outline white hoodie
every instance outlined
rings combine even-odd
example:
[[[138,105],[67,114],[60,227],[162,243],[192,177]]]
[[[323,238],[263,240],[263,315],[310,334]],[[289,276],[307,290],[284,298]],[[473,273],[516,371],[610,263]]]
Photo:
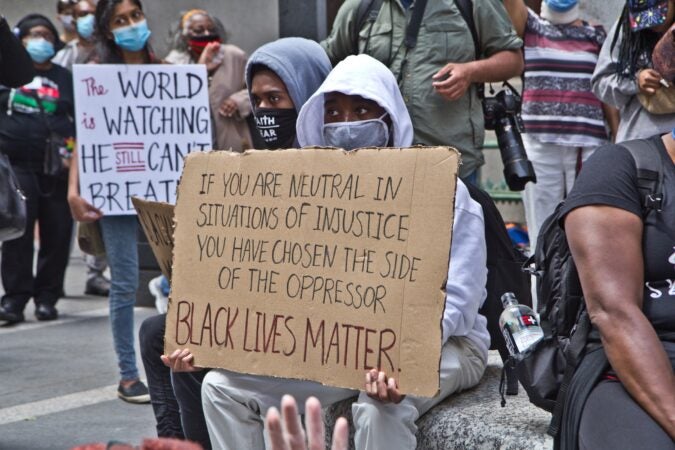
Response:
[[[444,343],[450,336],[466,336],[477,346],[486,361],[490,342],[486,318],[477,312],[486,299],[487,258],[482,207],[471,198],[465,184],[458,178],[454,211],[453,235],[446,293],[445,308],[442,321],[442,338]],[[339,92],[348,95],[357,95],[375,101],[389,113],[392,123],[393,147],[411,147],[413,136],[412,123],[394,76],[388,68],[370,56],[362,54],[347,57],[332,70],[319,88],[302,107],[296,123],[297,138],[301,146],[325,146],[322,130],[324,123],[324,93]]]

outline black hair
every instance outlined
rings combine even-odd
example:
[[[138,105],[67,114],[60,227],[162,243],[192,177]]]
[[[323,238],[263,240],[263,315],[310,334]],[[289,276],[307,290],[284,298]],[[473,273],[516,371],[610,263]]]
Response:
[[[74,6],[75,2],[75,0],[58,0],[57,5],[57,13],[60,14],[64,12],[67,8],[70,8]]]
[[[616,74],[620,77],[634,79],[638,71],[651,66],[651,55],[654,48],[659,39],[659,34],[649,29],[645,29],[635,32],[631,30],[628,4],[626,4],[619,19],[612,41],[610,49],[613,51],[618,42],[619,46],[619,50],[616,67]]]
[[[99,0],[96,6],[95,17],[95,38],[97,42],[96,51],[98,62],[104,64],[123,64],[124,62],[121,51],[110,35],[112,31],[109,26],[110,20],[114,13],[116,6],[125,0]],[[149,44],[145,45],[146,59],[148,62],[152,59]],[[139,9],[144,10],[140,0],[128,0],[136,5]]]

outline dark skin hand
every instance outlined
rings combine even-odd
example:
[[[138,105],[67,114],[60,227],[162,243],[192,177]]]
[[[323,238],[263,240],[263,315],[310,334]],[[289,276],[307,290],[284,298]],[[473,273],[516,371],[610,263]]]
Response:
[[[591,320],[598,328],[609,360],[623,385],[636,402],[675,440],[675,376],[668,357],[653,328],[642,311],[644,279],[642,244],[643,225],[641,217],[622,209],[608,206],[591,205],[578,208],[569,213],[565,220],[566,234],[579,274]],[[663,140],[675,164],[675,143],[670,135],[664,135]]]

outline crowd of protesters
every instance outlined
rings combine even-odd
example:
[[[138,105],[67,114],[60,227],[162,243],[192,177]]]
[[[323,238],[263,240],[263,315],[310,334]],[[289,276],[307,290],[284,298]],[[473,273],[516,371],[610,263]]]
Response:
[[[479,85],[522,76],[524,145],[538,180],[526,186],[523,197],[532,250],[543,222],[565,198],[564,222],[599,343],[605,348],[611,367],[580,413],[579,439],[570,448],[631,448],[637,442],[652,448],[672,448],[675,437],[675,227],[675,33],[673,0],[627,0],[610,32],[581,18],[578,0],[544,0],[536,12],[520,0],[474,2],[470,24],[454,2],[428,2],[413,46],[408,45],[404,30],[418,0],[385,0],[362,22],[361,0],[346,0],[338,12],[331,34],[321,44],[300,38],[286,38],[263,45],[250,56],[231,42],[222,22],[207,10],[193,9],[182,12],[170,32],[171,49],[163,60],[153,51],[149,26],[140,0],[58,0],[57,12],[62,34],[48,17],[30,13],[12,26],[0,17],[0,151],[6,154],[26,196],[27,224],[23,237],[2,242],[0,321],[13,325],[25,321],[24,309],[32,297],[37,321],[58,320],[57,301],[64,296],[64,277],[70,254],[74,222],[99,222],[106,257],[87,257],[87,293],[109,296],[110,322],[120,378],[117,396],[130,403],[152,403],[159,437],[190,439],[205,448],[266,448],[262,419],[269,410],[267,446],[280,449],[302,434],[294,400],[281,397],[290,393],[307,405],[308,427],[317,421],[317,396],[324,405],[359,394],[352,408],[356,448],[415,448],[416,420],[445,397],[477,384],[485,371],[489,341],[485,318],[477,312],[485,299],[486,253],[482,209],[469,195],[465,183],[479,184],[484,130]],[[149,282],[159,315],[146,320],[141,327],[140,344],[149,387],[141,381],[135,354],[134,307],[139,286],[137,219],[132,215],[105,215],[79,194],[72,72],[73,64],[203,64],[207,69],[214,148],[240,152],[253,147],[271,149],[308,146],[333,146],[349,150],[367,146],[451,145],[459,149],[463,161],[458,182],[443,328],[440,395],[431,400],[401,395],[395,377],[384,372],[368,371],[362,393],[297,380],[280,380],[194,366],[189,348],[163,355],[163,338],[170,283],[161,276]],[[633,139],[647,139],[662,154],[664,195],[660,218],[644,223],[634,162],[619,143]],[[64,164],[48,174],[45,169],[45,141],[60,138]],[[262,139],[256,126],[268,116],[279,125],[276,135]],[[346,426],[336,426],[335,448],[346,448]],[[24,46],[26,54],[9,47],[12,40]],[[277,407],[283,407],[285,426],[281,426]],[[34,240],[40,243],[34,265]]]

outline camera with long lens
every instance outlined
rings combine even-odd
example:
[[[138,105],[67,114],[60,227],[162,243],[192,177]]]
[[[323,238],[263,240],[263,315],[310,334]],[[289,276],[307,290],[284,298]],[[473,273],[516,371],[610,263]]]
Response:
[[[521,132],[523,128],[520,113],[522,101],[519,93],[506,81],[503,85],[508,89],[502,89],[494,97],[484,97],[482,103],[486,129],[495,130],[504,168],[504,177],[509,188],[514,191],[522,191],[528,181],[536,182],[536,176],[532,165],[528,158],[522,141]]]

